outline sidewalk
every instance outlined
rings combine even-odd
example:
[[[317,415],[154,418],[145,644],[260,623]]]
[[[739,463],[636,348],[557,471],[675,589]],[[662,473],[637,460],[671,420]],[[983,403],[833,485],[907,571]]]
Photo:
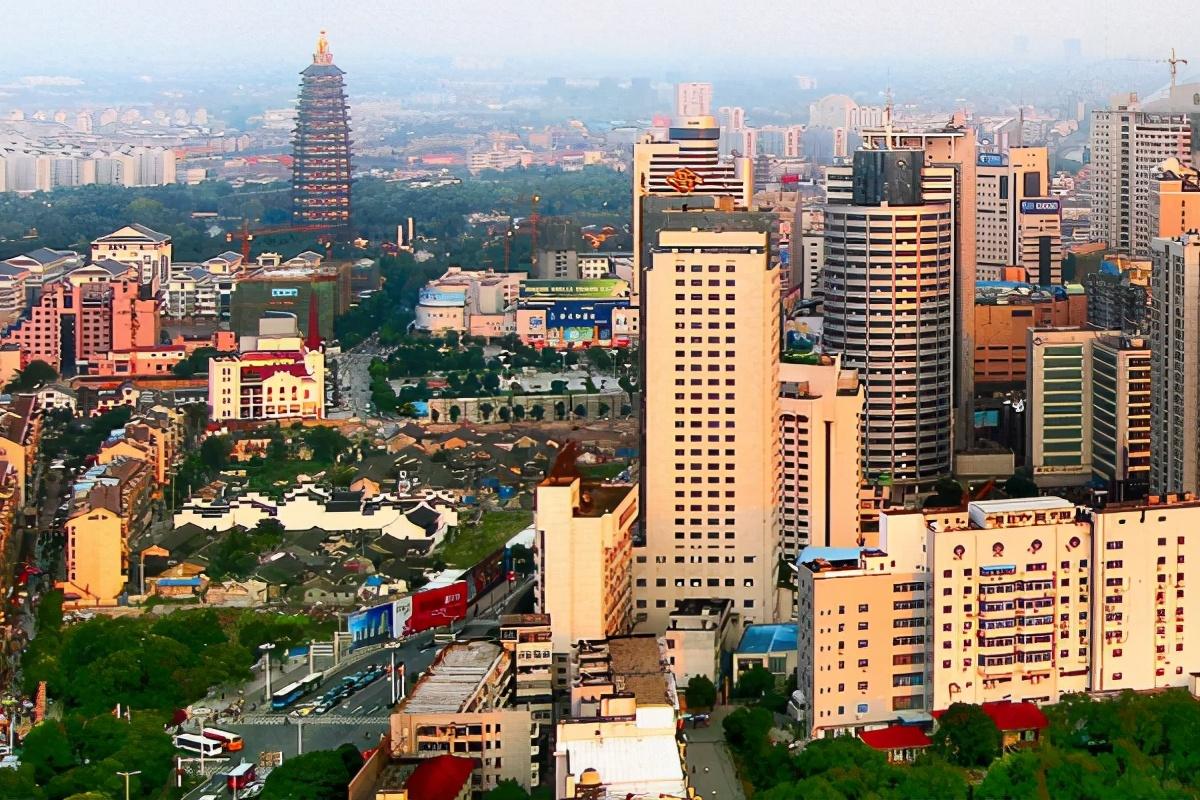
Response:
[[[712,711],[710,725],[702,728],[685,728],[688,739],[686,761],[690,780],[698,798],[722,800],[746,800],[731,757],[724,740],[722,720],[736,708],[732,706],[719,706]]]

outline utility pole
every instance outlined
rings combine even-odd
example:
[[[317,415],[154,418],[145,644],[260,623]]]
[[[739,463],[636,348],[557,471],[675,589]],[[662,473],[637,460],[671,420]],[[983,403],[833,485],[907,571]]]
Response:
[[[265,643],[259,646],[263,652],[264,666],[266,674],[265,691],[266,692],[265,699],[270,700],[272,695],[271,682],[271,673],[270,656],[271,652],[275,647],[275,643]]]

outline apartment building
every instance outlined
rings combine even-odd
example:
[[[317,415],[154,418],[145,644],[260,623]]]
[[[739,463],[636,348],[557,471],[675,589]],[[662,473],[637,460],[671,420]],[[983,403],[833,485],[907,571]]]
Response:
[[[1157,688],[1187,686],[1200,654],[1200,639],[1194,632],[1200,621],[1200,593],[1187,587],[1188,566],[1200,563],[1200,503],[1191,495],[1150,496],[1147,501],[1111,504],[1092,513],[1095,589],[1092,596],[1091,615],[1094,630],[1091,649],[1091,690],[1096,692],[1141,691]]]
[[[547,477],[536,488],[535,499],[536,548],[538,563],[537,608],[552,618],[552,648],[557,658],[566,659],[573,641],[602,638],[628,632],[632,622],[632,551],[639,510],[637,487],[630,485],[609,485],[599,481],[583,480],[574,462],[579,452],[574,441],[564,445]]]
[[[18,395],[7,407],[0,411],[0,460],[7,461],[15,473],[17,504],[23,508],[34,489],[30,484],[35,469],[38,447],[41,439],[42,423],[41,410],[38,405],[36,395]]]
[[[12,257],[3,263],[25,273],[24,282],[26,293],[25,306],[36,304],[40,296],[42,287],[46,284],[56,281],[69,272],[83,264],[83,259],[76,251],[39,248],[28,253]]]
[[[509,614],[500,616],[500,644],[510,655],[514,664],[512,706],[530,711],[532,723],[539,726],[538,761],[543,763],[550,754],[549,741],[553,717],[553,696],[556,689],[552,648],[552,619],[548,614]]]
[[[711,83],[695,82],[681,82],[676,85],[676,95],[675,114],[680,117],[706,116],[711,114],[712,104],[713,87]]]
[[[220,309],[220,287],[217,277],[201,266],[191,265],[179,270],[182,265],[178,264],[164,284],[164,296],[163,313],[167,316],[178,319],[203,318],[207,319],[218,318]]]
[[[880,547],[837,547],[809,546],[798,558],[797,625],[797,694],[792,706],[805,732],[816,738],[888,723],[907,711],[927,711],[927,654],[930,639],[929,580],[920,541],[924,531],[914,528],[883,532]]]
[[[1177,158],[1168,159],[1158,166],[1150,183],[1149,208],[1149,226],[1151,238],[1172,238],[1200,229],[1200,172],[1193,166],[1186,165]]]
[[[715,210],[709,198],[695,197],[681,207],[668,198],[646,197],[644,231],[655,232],[644,259],[642,337],[643,467],[641,473],[641,503],[645,544],[634,548],[635,617],[653,631],[663,631],[676,599],[730,597],[744,622],[774,621],[780,613],[775,574],[780,537],[781,462],[778,370],[780,297],[779,266],[770,241],[774,221],[768,214]]]
[[[1097,339],[1092,344],[1092,468],[1095,475],[1107,482],[1111,498],[1121,500],[1128,496],[1141,496],[1148,485],[1151,457],[1151,353],[1145,338],[1109,336]]]
[[[944,518],[929,525],[928,548],[933,591],[928,601],[932,607],[931,652],[933,680],[930,693],[932,708],[945,708],[955,702],[980,703],[1007,699],[1057,703],[1062,694],[1088,690],[1091,594],[1089,562],[1092,558],[1090,527],[1071,502],[1052,497],[970,503],[966,513]]]
[[[23,364],[37,359],[48,363],[61,374],[68,375],[89,371],[111,351],[158,345],[160,329],[159,305],[148,286],[138,282],[137,271],[130,265],[108,259],[76,269],[59,280],[41,287],[38,299],[21,321],[7,332],[4,342],[17,344],[21,349]]]
[[[666,645],[667,659],[677,685],[686,685],[692,677],[703,676],[719,685],[722,674],[722,655],[732,648],[734,635],[740,628],[732,600],[725,598],[693,599],[678,600],[669,616],[667,628],[663,636]]]
[[[26,269],[16,266],[8,262],[0,261],[0,327],[6,327],[19,319],[27,307],[28,299],[26,283],[29,274]]]
[[[1093,345],[1099,338],[1117,335],[1117,331],[1030,328],[1027,333],[1026,415],[1026,464],[1032,468],[1035,481],[1045,486],[1083,485],[1092,478],[1093,422]]]
[[[496,644],[484,641],[455,642],[444,648],[391,715],[390,738],[394,756],[431,757],[448,754],[476,759],[480,765],[473,777],[473,791],[488,792],[504,780],[514,781],[527,791],[541,782],[536,764],[537,726],[531,724],[530,710],[510,708],[513,664],[511,652]]]
[[[1150,192],[1159,165],[1173,157],[1185,166],[1191,163],[1192,137],[1189,112],[1194,111],[1193,97],[1200,85],[1188,84],[1172,87],[1167,97],[1147,103],[1139,102],[1135,94],[1119,98],[1113,108],[1093,110],[1090,139],[1091,161],[1092,224],[1093,238],[1106,242],[1114,251],[1143,257],[1149,253],[1152,238]]]
[[[172,254],[172,241],[169,235],[157,232],[143,225],[133,223],[95,240],[91,244],[91,262],[110,260],[136,267],[139,282],[151,286],[153,294],[157,294],[160,288],[168,279],[171,270]]]
[[[116,606],[129,577],[130,539],[149,524],[154,480],[152,463],[123,455],[103,465],[97,464],[84,473],[76,483],[72,503],[65,526],[66,542],[66,579],[57,586],[64,591],[64,607]]]
[[[578,798],[643,796],[690,797],[682,745],[678,739],[678,698],[674,676],[668,666],[663,641],[652,635],[642,635],[578,642],[572,657],[571,715],[557,724],[555,752],[555,798]]]
[[[1200,491],[1200,412],[1195,399],[1200,396],[1200,235],[1186,234],[1176,239],[1154,239],[1151,243],[1151,291],[1154,313],[1150,315],[1151,376],[1152,393],[1151,414],[1151,456],[1150,489],[1156,493]]]
[[[782,467],[781,552],[790,564],[810,543],[830,547],[858,545],[861,532],[858,511],[858,493],[861,482],[861,425],[865,393],[856,370],[842,368],[840,356],[809,355],[800,360],[785,357],[779,365],[781,442],[783,447]]]

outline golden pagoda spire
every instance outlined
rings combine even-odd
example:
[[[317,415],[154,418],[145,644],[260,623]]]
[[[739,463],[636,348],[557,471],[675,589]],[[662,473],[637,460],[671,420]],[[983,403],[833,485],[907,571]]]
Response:
[[[321,29],[317,44],[317,48],[313,58],[313,64],[327,65],[333,62],[332,54],[329,50],[329,46],[325,31]]]

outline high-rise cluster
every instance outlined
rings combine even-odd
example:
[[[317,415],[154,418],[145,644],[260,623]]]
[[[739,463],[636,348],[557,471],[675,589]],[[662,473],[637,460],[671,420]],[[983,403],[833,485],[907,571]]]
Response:
[[[336,227],[348,224],[351,211],[351,146],[348,109],[344,86],[343,71],[335,65],[323,30],[311,63],[302,73],[293,146],[293,219],[298,224],[325,224]]]

